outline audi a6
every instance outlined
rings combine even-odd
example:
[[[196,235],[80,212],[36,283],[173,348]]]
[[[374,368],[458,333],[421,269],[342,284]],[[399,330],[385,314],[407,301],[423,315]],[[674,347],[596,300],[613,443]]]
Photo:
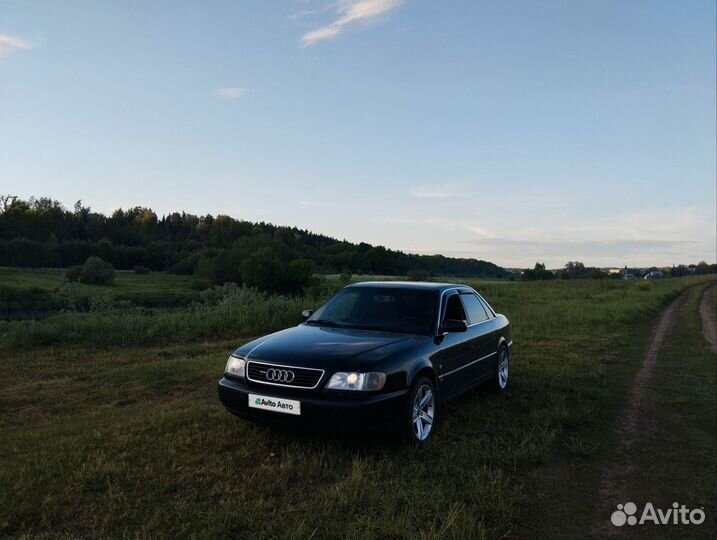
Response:
[[[427,441],[437,425],[440,404],[479,385],[488,386],[499,393],[507,388],[512,346],[510,323],[506,317],[496,313],[481,295],[468,286],[456,284],[396,282],[369,282],[348,285],[314,312],[303,311],[304,323],[260,338],[237,348],[228,359],[223,377],[219,382],[219,397],[226,409],[237,416],[256,422],[319,429],[354,430],[392,426],[417,444]]]

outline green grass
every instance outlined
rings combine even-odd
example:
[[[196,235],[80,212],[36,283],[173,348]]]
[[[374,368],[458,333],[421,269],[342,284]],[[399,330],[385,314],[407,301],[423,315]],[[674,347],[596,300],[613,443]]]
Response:
[[[271,296],[249,289],[228,285],[205,293],[204,299],[210,294],[217,297],[187,308],[173,309],[146,309],[133,307],[122,309],[101,309],[90,312],[64,312],[39,321],[0,321],[0,350],[36,347],[40,346],[81,344],[94,347],[114,347],[204,339],[238,338],[257,335],[297,324],[301,319],[301,311],[311,305],[316,300]]]
[[[324,298],[298,298],[270,296],[246,289],[226,287],[227,295],[215,302],[178,309],[100,309],[90,313],[65,312],[41,321],[0,321],[0,348],[26,347],[68,344],[84,344],[98,347],[160,343],[168,340],[240,338],[272,331],[298,323],[302,309],[319,307]],[[685,278],[660,281],[647,290],[637,286],[642,283],[585,280],[571,282],[501,283],[465,280],[487,297],[495,309],[510,317],[521,316],[520,325],[515,326],[518,343],[521,334],[552,339],[571,330],[576,325],[610,325],[616,320],[639,317],[654,310],[655,303],[675,295],[689,283],[700,281]],[[544,311],[552,307],[548,317]],[[590,334],[584,339],[594,339]]]
[[[145,274],[123,271],[116,272],[113,286],[90,285],[64,282],[64,269],[29,269],[0,267],[0,287],[22,292],[27,291],[40,292],[54,300],[54,304],[68,309],[78,306],[89,307],[93,301],[108,304],[123,302],[146,307],[170,307],[185,306],[197,299],[198,293],[191,288],[192,276],[177,275],[160,272]]]
[[[671,536],[682,538],[713,538],[717,530],[717,465],[715,461],[717,433],[717,367],[714,356],[702,335],[698,304],[704,288],[695,288],[689,291],[687,300],[681,309],[679,321],[658,357],[656,367],[643,400],[643,408],[652,420],[643,434],[640,443],[624,455],[613,456],[612,460],[624,471],[630,470],[630,474],[619,479],[623,490],[640,509],[649,501],[657,508],[669,509],[674,501],[692,508],[703,508],[707,519],[702,526],[669,526]],[[635,538],[657,539],[666,537],[664,527],[649,524],[638,527],[633,533]],[[618,502],[606,501],[603,514],[608,516]],[[707,294],[714,295],[715,287]]]
[[[24,321],[4,324],[0,387],[0,536],[40,538],[108,537],[149,538],[333,538],[400,539],[534,537],[535,522],[546,518],[535,494],[552,492],[548,470],[568,467],[576,461],[599,463],[609,439],[593,432],[612,424],[629,380],[639,364],[650,321],[664,304],[698,280],[664,280],[643,291],[630,282],[476,283],[493,307],[512,318],[515,344],[510,391],[500,396],[475,391],[448,405],[430,446],[418,451],[390,438],[341,437],[279,431],[250,425],[227,414],[216,399],[216,385],[228,353],[245,338],[288,324],[310,300],[266,297],[241,289],[229,299],[198,309],[132,311],[110,310],[75,318],[62,314],[31,325]],[[560,503],[569,506],[569,488]]]
[[[186,293],[191,291],[192,276],[178,275],[161,272],[151,272],[147,274],[139,274],[129,271],[116,271],[114,285],[110,286],[86,285],[78,284],[78,289],[89,294],[94,294],[98,292],[115,294]],[[62,286],[64,282],[64,269],[28,269],[4,267],[0,267],[0,284],[21,289],[26,288],[36,287],[48,290],[54,290]]]

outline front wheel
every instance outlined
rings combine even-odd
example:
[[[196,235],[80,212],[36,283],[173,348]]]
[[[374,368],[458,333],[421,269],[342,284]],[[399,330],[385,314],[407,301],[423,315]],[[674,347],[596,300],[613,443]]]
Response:
[[[405,432],[411,441],[418,444],[425,444],[432,433],[436,423],[437,415],[437,403],[435,387],[432,381],[426,377],[420,377],[413,385],[409,394],[407,404],[407,409],[404,420]]]
[[[492,385],[493,390],[497,392],[502,392],[507,388],[508,384],[510,361],[510,355],[507,347],[501,346],[497,353],[498,355],[495,372],[493,376]]]

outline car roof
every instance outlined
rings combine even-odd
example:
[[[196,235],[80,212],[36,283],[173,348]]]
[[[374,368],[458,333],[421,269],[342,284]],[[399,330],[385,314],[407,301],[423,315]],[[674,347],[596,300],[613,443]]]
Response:
[[[407,289],[426,290],[443,291],[449,289],[459,288],[472,290],[472,288],[466,285],[460,284],[445,283],[425,282],[399,281],[370,281],[368,282],[360,282],[349,285],[348,287],[386,287]]]

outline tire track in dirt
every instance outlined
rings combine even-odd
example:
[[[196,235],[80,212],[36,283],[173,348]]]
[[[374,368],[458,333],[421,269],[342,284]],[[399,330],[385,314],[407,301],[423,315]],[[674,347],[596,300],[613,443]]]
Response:
[[[717,353],[717,307],[712,301],[712,292],[717,285],[712,285],[703,292],[699,306],[699,310],[702,322],[702,332],[713,353]]]
[[[649,405],[643,398],[653,372],[659,351],[677,320],[679,313],[688,296],[682,292],[663,312],[658,322],[653,328],[643,362],[634,379],[624,411],[618,421],[616,429],[618,439],[615,457],[603,471],[600,484],[598,504],[602,506],[606,502],[611,505],[625,502],[629,498],[622,490],[623,479],[630,477],[635,465],[630,462],[628,454],[631,447],[650,430],[649,415],[648,411]],[[620,530],[611,525],[608,514],[600,512],[605,518],[594,524],[591,530],[593,536],[597,538],[612,537]]]
[[[652,332],[643,363],[635,377],[625,409],[617,427],[621,446],[628,450],[645,430],[645,410],[644,393],[655,366],[658,354],[667,336],[675,325],[680,310],[688,297],[683,293],[666,308]]]

